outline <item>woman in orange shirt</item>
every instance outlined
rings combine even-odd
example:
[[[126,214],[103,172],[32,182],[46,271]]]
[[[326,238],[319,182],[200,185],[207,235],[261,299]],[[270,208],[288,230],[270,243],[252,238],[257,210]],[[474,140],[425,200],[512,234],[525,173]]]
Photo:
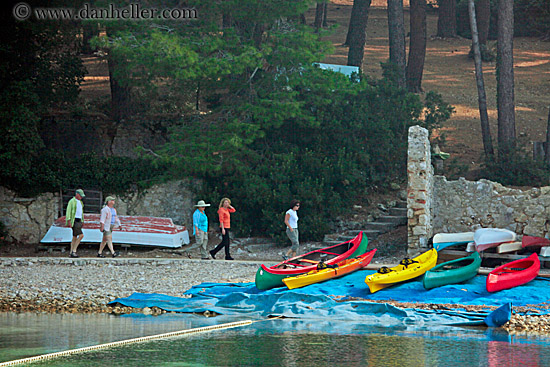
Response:
[[[220,202],[218,211],[220,226],[222,237],[222,241],[217,247],[210,251],[210,255],[215,259],[215,256],[219,250],[220,251],[222,247],[225,247],[225,260],[234,260],[230,255],[229,249],[230,245],[229,230],[230,232],[230,213],[234,213],[236,210],[231,205],[231,200],[228,198],[223,198]]]

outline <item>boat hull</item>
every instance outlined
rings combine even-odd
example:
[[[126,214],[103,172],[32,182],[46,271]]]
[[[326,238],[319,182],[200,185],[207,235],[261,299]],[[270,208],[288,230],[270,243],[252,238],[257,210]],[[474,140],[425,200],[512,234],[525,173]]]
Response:
[[[355,258],[349,258],[345,260],[338,262],[336,268],[327,268],[319,270],[316,269],[307,273],[291,277],[284,278],[283,283],[290,289],[294,289],[340,277],[365,267],[370,263],[377,249],[372,250]]]
[[[392,271],[383,274],[379,272],[370,275],[366,277],[365,282],[368,286],[371,292],[372,293],[392,285],[398,283],[419,277],[427,271],[435,266],[437,262],[437,250],[432,249],[412,259],[417,262],[407,266],[401,264],[389,269]]]
[[[528,283],[536,277],[540,269],[540,261],[537,254],[535,253],[526,258],[516,260],[498,267],[489,273],[486,280],[486,288],[488,292],[496,292],[502,290],[511,288]]]
[[[121,227],[115,227],[112,234],[113,243],[129,244],[134,245],[167,247],[176,248],[190,243],[188,231],[182,226],[175,225],[170,218],[165,218],[138,216],[119,216]],[[46,244],[55,244],[70,243],[72,240],[72,229],[66,224],[65,215],[57,219],[40,242]],[[84,221],[82,230],[84,235],[82,241],[84,243],[100,243],[104,235],[100,231],[100,214],[86,214],[84,216]]]
[[[368,243],[367,237],[361,231],[354,239],[332,246],[297,256],[270,267],[263,264],[259,267],[255,277],[255,284],[258,289],[263,290],[284,286],[283,279],[288,277],[306,273],[315,269],[318,262],[323,261],[327,264],[331,265],[351,257],[356,257],[363,254],[367,251]]]
[[[465,258],[456,259],[440,264],[429,270],[424,274],[423,283],[425,289],[430,289],[450,284],[457,284],[468,280],[476,276],[481,265],[481,258],[479,253],[475,252]]]
[[[482,228],[474,231],[474,240],[476,251],[480,252],[485,250],[489,248],[495,247],[503,243],[512,242],[516,241],[516,234],[511,231],[506,229],[492,228]]]

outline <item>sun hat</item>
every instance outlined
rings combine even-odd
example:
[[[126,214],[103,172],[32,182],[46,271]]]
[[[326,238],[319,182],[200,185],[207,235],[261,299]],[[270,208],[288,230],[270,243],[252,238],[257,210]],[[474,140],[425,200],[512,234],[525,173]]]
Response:
[[[212,204],[207,204],[203,201],[205,200],[200,200],[200,202],[199,200],[195,206],[196,207],[207,207],[211,205]]]
[[[85,196],[84,191],[81,189],[77,189],[76,192],[76,194],[79,194],[83,199]]]
[[[114,201],[117,199],[113,196],[107,196],[105,199],[105,203],[107,203],[112,200]]]

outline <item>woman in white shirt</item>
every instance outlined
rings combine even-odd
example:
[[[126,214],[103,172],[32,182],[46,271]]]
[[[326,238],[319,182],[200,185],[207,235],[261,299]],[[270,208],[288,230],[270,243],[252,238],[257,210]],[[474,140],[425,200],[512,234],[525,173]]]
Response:
[[[291,208],[285,214],[285,218],[284,222],[286,226],[286,233],[291,242],[291,248],[286,252],[286,257],[290,256],[295,257],[299,248],[299,240],[298,221],[299,219],[297,213],[300,207],[300,201],[296,200],[292,200],[291,204]]]

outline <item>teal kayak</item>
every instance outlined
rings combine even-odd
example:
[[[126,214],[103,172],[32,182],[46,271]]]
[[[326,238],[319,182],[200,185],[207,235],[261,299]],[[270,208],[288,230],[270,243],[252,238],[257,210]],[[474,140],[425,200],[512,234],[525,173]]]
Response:
[[[475,252],[466,257],[452,260],[438,265],[429,270],[424,274],[423,283],[425,289],[430,289],[444,285],[461,283],[474,277],[477,273],[481,264],[481,259],[478,252]]]

